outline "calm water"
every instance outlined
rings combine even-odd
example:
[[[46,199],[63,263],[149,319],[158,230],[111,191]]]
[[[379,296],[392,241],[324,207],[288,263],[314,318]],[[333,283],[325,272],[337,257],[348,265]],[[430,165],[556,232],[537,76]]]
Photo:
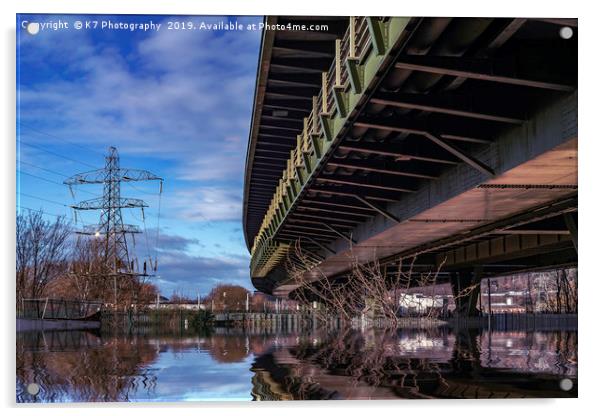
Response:
[[[284,400],[307,399],[483,398],[496,397],[577,397],[577,332],[454,332],[446,328],[422,330],[349,330],[336,333],[269,333],[260,331],[245,333],[239,329],[218,329],[209,334],[201,335],[190,333],[166,335],[104,336],[88,332],[33,332],[17,334],[17,402],[108,401]],[[30,395],[25,388],[34,381],[42,388],[36,396]],[[559,388],[562,379],[570,379],[574,386],[567,392]]]

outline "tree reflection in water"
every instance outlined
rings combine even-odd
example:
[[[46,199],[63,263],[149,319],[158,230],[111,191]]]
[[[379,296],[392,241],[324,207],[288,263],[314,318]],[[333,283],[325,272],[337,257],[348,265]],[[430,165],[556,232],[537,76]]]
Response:
[[[81,401],[128,401],[129,395],[141,388],[150,391],[156,386],[156,379],[148,365],[157,358],[157,350],[153,345],[134,338],[114,338],[103,340],[92,333],[75,331],[68,332],[30,332],[17,334],[17,398],[18,402],[37,401],[50,402],[70,400]],[[31,396],[26,391],[27,385],[34,382],[42,388],[37,396]]]
[[[348,328],[337,332],[321,331],[302,333],[217,328],[212,334],[189,333],[104,336],[87,332],[30,332],[17,334],[17,402],[94,401],[255,399],[261,400],[445,398],[534,397],[577,397],[577,332],[503,332],[455,331],[444,328],[390,330],[374,329],[361,330]],[[569,393],[559,389],[559,379],[572,379],[575,386]],[[27,384],[38,383],[42,389],[36,397],[27,394]]]
[[[576,397],[577,343],[577,332],[519,333],[480,333],[476,331],[453,332],[446,328],[416,330],[368,330],[363,332],[349,329],[330,336],[315,334],[303,337],[296,347],[277,350],[256,360],[254,368],[256,375],[255,386],[263,382],[262,388],[253,390],[257,399],[387,399],[410,398],[508,398],[531,397]],[[569,393],[558,388],[561,378],[572,378],[575,386]],[[278,384],[278,390],[286,392],[282,398],[270,390],[274,384]]]

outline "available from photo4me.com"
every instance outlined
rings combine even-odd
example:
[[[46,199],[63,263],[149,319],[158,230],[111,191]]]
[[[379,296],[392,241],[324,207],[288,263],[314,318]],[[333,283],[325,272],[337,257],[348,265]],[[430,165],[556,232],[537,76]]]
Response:
[[[16,384],[16,403],[97,402],[574,398],[578,396],[578,254],[577,18],[366,16],[240,16],[17,14],[17,29]]]

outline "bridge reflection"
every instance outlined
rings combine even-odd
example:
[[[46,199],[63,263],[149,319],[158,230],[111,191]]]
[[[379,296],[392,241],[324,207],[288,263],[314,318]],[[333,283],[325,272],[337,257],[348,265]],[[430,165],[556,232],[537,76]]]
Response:
[[[576,389],[568,393],[560,391],[558,381],[563,378],[576,378],[577,359],[576,352],[576,332],[519,333],[480,333],[476,331],[453,332],[445,327],[436,329],[387,331],[346,331],[322,340],[315,336],[303,338],[295,347],[278,349],[257,359],[253,369],[256,373],[254,393],[257,399],[269,400],[294,398],[299,399],[387,399],[410,398],[481,398],[570,397],[576,394]],[[274,390],[267,389],[265,385],[274,386]]]
[[[577,397],[577,332],[500,332],[458,331],[442,327],[425,329],[403,329],[395,331],[349,329],[335,333],[323,331],[301,333],[219,328],[214,332],[200,335],[195,333],[107,337],[88,332],[39,332],[19,333],[17,339],[17,402],[188,400],[216,400],[221,398],[257,400],[339,399],[561,397]],[[570,378],[576,387],[566,393],[559,388],[559,380]],[[41,391],[36,397],[27,393],[27,385],[33,382],[40,384]]]

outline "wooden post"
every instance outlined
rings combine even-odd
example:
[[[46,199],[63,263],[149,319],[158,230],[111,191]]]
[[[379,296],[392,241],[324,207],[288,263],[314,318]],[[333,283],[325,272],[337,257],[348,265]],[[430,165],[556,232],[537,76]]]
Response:
[[[322,75],[322,113],[327,115],[328,111],[328,101],[327,103],[328,97],[328,76],[327,72],[323,72]]]
[[[341,41],[342,40],[338,39],[335,42],[335,86],[340,87],[341,85]]]
[[[482,291],[480,287],[479,288],[479,308],[481,316],[482,316],[483,312],[482,297]]]
[[[491,307],[491,289],[490,278],[487,279],[488,287],[488,330],[491,331],[491,312],[492,314]]]
[[[41,318],[43,320],[45,317],[46,310],[48,303],[48,297],[46,297],[44,306]]]
[[[355,52],[355,39],[356,33],[355,26],[356,20],[355,22],[355,17],[351,16],[350,18],[349,31],[350,35],[349,40],[349,58],[355,59],[354,58],[356,57]]]

